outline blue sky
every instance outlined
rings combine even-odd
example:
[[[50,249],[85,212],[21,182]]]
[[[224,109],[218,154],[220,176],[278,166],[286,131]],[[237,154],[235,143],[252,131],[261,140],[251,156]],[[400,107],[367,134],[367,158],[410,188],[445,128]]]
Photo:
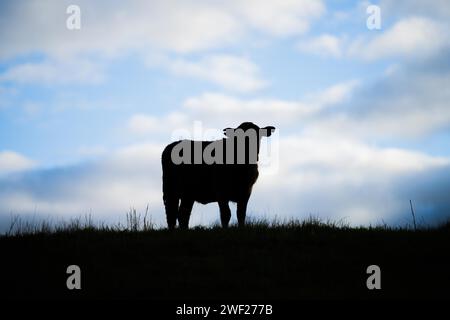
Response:
[[[450,5],[445,1],[311,1],[129,1],[30,1],[2,2],[0,7],[0,224],[4,229],[11,214],[69,219],[90,212],[99,220],[119,221],[130,207],[143,208],[148,204],[155,222],[163,225],[164,215],[161,197],[160,151],[178,129],[193,130],[195,123],[218,130],[247,121],[278,127],[274,144],[275,160],[269,168],[264,167],[248,208],[253,216],[302,218],[312,214],[323,218],[344,219],[352,224],[409,223],[409,199],[413,200],[422,219],[431,224],[447,219],[450,205],[446,197],[450,159],[450,64]],[[193,215],[193,224],[205,224],[218,220],[217,207],[196,205]],[[77,4],[81,11],[81,29],[69,30],[66,26],[67,6]],[[368,5],[380,6],[381,30],[369,30],[366,25]]]

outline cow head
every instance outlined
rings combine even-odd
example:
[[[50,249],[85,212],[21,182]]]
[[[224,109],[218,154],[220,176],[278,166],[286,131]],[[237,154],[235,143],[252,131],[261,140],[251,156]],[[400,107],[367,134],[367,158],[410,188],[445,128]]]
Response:
[[[223,130],[225,135],[228,139],[232,139],[235,144],[234,149],[237,155],[237,159],[244,154],[245,158],[245,163],[253,163],[257,161],[259,153],[260,146],[260,142],[262,137],[270,137],[275,130],[275,127],[271,126],[267,126],[262,128],[251,122],[244,122],[236,128],[226,128]]]

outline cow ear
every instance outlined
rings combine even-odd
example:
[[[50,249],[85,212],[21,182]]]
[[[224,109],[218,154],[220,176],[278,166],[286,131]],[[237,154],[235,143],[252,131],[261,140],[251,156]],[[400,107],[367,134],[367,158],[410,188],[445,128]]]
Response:
[[[265,136],[270,137],[275,130],[275,127],[273,126],[267,126],[263,128],[261,128],[262,132],[262,136]]]
[[[225,136],[228,136],[228,134],[233,133],[235,129],[231,128],[226,128],[222,130],[224,131],[223,132]]]

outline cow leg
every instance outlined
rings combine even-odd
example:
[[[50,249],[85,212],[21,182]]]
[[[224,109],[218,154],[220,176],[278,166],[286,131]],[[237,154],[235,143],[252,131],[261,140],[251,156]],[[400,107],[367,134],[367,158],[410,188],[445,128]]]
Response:
[[[239,227],[243,227],[245,224],[246,212],[247,208],[248,198],[246,198],[246,199],[238,201],[237,204],[237,215],[238,225]]]
[[[231,218],[231,211],[229,207],[228,201],[219,201],[219,207],[220,211],[221,223],[223,228],[227,228],[229,224],[229,222]]]
[[[175,229],[178,212],[179,203],[179,199],[175,197],[168,197],[164,199],[165,208],[166,212],[166,216],[168,227],[170,230]]]
[[[188,229],[189,225],[189,221],[192,209],[194,202],[193,200],[183,199],[182,197],[181,201],[178,218],[180,228],[183,229]]]

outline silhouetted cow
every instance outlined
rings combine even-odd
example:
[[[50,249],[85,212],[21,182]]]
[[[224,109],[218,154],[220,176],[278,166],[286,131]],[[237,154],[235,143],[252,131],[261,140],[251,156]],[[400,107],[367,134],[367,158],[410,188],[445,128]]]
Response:
[[[231,217],[231,211],[229,207],[229,201],[237,203],[237,217],[239,226],[244,226],[247,204],[254,184],[258,177],[258,157],[261,137],[271,135],[275,128],[271,126],[261,128],[250,122],[244,122],[238,127],[224,129],[225,138],[214,141],[201,141],[183,140],[172,143],[165,148],[162,154],[163,186],[163,197],[169,230],[175,228],[177,218],[180,228],[187,229],[192,208],[195,201],[205,204],[212,202],[218,202],[219,206],[222,226],[227,227]]]

